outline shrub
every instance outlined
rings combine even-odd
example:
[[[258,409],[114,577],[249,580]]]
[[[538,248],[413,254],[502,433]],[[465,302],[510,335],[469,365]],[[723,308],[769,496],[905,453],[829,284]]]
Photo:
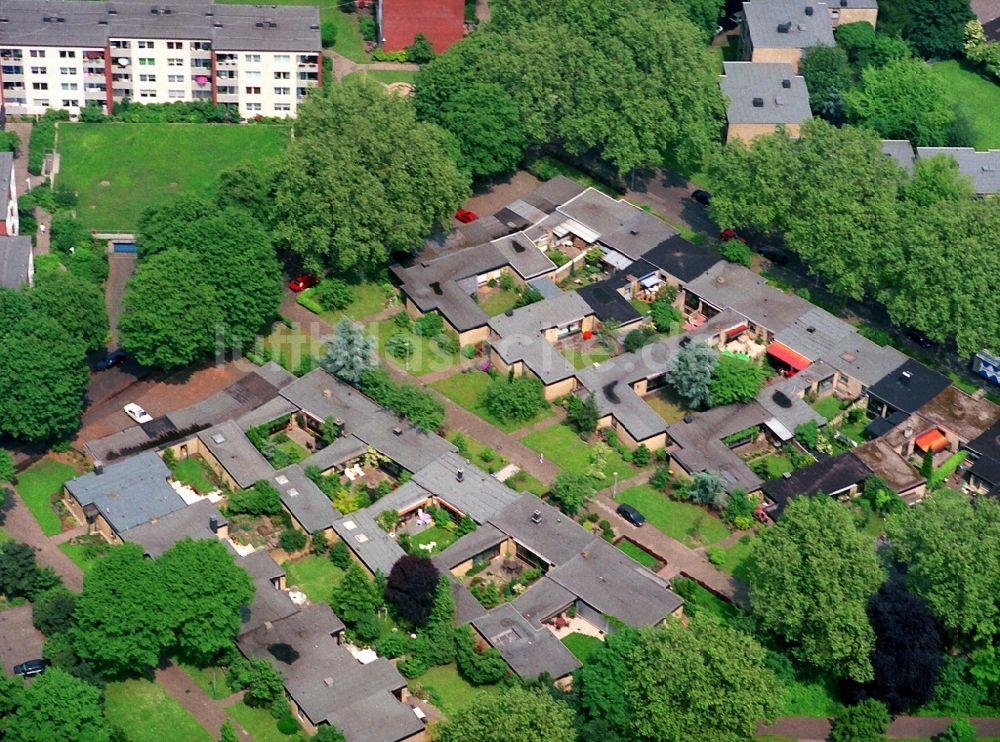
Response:
[[[460,346],[457,335],[450,332],[442,332],[434,337],[433,340],[440,350],[446,353],[455,354],[459,352]]]
[[[522,376],[512,379],[497,379],[488,388],[483,397],[483,404],[489,412],[500,420],[509,421],[524,421],[530,419],[548,406],[543,396],[543,385],[537,378]]]
[[[401,632],[397,632],[388,635],[377,642],[375,648],[378,655],[391,659],[401,657],[409,651],[412,641],[407,635]]]
[[[239,657],[232,662],[226,675],[227,682],[234,691],[246,689],[244,700],[248,706],[259,708],[268,707],[283,691],[283,683],[282,676],[265,660],[256,658],[249,660]]]
[[[34,175],[41,175],[46,153],[55,150],[55,137],[56,131],[54,123],[43,121],[34,124],[30,136],[28,154],[28,172]]]
[[[500,288],[506,291],[511,291],[514,287],[514,281],[512,275],[505,273],[500,276],[499,283]]]
[[[795,436],[802,444],[814,450],[818,442],[819,430],[818,424],[813,420],[799,425],[795,428]]]
[[[963,719],[959,719],[954,721],[940,734],[933,738],[934,742],[973,742],[976,738],[976,728],[968,721]]]
[[[431,312],[423,315],[414,321],[414,333],[420,336],[432,338],[443,333],[444,329],[443,321],[441,315],[436,312]]]
[[[421,33],[416,33],[413,44],[406,48],[406,53],[407,61],[418,64],[426,64],[433,60],[435,56],[433,49],[425,34]]]
[[[659,298],[650,305],[650,317],[655,327],[658,332],[671,332],[681,325],[682,317],[681,311],[666,300]]]
[[[287,552],[295,552],[304,548],[308,540],[307,534],[294,528],[286,528],[281,533],[279,540],[280,547]]]
[[[469,682],[474,685],[494,684],[500,681],[507,673],[508,666],[496,649],[488,647],[483,653],[476,650],[476,641],[471,629],[467,625],[458,627],[454,631],[454,640],[456,648],[456,663],[460,674]]]
[[[286,697],[282,694],[275,698],[271,705],[270,711],[272,718],[279,719],[291,715],[291,707]]]
[[[880,742],[885,739],[890,720],[890,715],[885,705],[875,699],[866,699],[853,706],[849,707],[834,721],[830,737],[833,742]]]
[[[329,550],[330,546],[329,541],[325,533],[320,530],[313,534],[311,547],[313,554],[320,555],[326,554]]]
[[[301,731],[298,721],[293,717],[289,715],[278,720],[277,727],[279,732],[287,736],[293,735]]]
[[[421,659],[417,657],[411,657],[401,661],[397,664],[397,668],[403,676],[410,679],[415,678],[426,673],[428,668],[426,663]]]
[[[280,494],[277,489],[266,480],[260,480],[251,488],[230,493],[228,497],[228,508],[230,512],[255,516],[266,515],[276,515],[282,512]]]
[[[502,598],[495,583],[491,581],[484,583],[477,583],[472,585],[470,591],[483,607],[488,610],[494,608],[502,602]]]
[[[363,39],[367,41],[377,41],[377,30],[375,20],[369,16],[361,16],[358,22],[359,30]]]
[[[415,344],[408,336],[401,333],[396,333],[389,337],[386,343],[386,351],[392,356],[400,360],[406,361],[412,357],[415,351]]]
[[[330,547],[329,556],[331,562],[340,569],[346,570],[351,563],[352,559],[348,547],[342,541],[338,541]]]
[[[373,642],[377,640],[381,633],[381,627],[378,621],[377,616],[373,613],[367,613],[358,618],[353,627],[352,632],[355,637],[362,642],[367,643]]]
[[[632,452],[632,461],[636,466],[643,467],[647,466],[650,462],[652,457],[651,453],[645,444],[641,444]]]
[[[404,311],[393,315],[393,322],[396,326],[406,330],[412,330],[413,325],[413,321],[407,313]]]
[[[665,491],[672,481],[672,476],[669,467],[665,465],[658,467],[648,483],[655,489],[662,492]]]
[[[0,134],[0,151],[9,151],[14,152],[21,146],[20,138],[16,132],[12,131],[2,131]]]
[[[713,565],[718,566],[724,563],[725,559],[725,555],[722,549],[717,547],[710,547],[707,552],[708,559]]]
[[[751,265],[751,255],[749,247],[736,238],[723,242],[717,245],[718,252],[728,261],[747,267]]]
[[[323,21],[321,24],[321,43],[324,48],[330,48],[335,45],[337,33],[337,28],[335,23],[331,21]]]
[[[625,352],[630,353],[637,351],[649,342],[655,332],[651,328],[645,327],[632,330],[627,334],[623,342],[623,348]]]
[[[522,291],[516,303],[516,307],[520,308],[540,301],[543,299],[542,295],[538,289],[527,285]]]
[[[475,345],[467,345],[463,346],[461,350],[463,357],[470,359],[474,358],[477,354],[477,349]]]
[[[314,291],[314,297],[324,309],[332,311],[346,309],[355,299],[355,293],[352,287],[340,279],[328,278],[321,282]]]

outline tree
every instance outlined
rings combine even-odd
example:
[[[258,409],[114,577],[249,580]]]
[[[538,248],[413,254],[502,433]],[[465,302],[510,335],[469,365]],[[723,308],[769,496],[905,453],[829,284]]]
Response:
[[[116,547],[98,561],[84,579],[84,590],[77,600],[74,616],[76,626],[72,631],[74,647],[79,656],[107,675],[136,671],[156,665],[164,649],[172,644],[174,637],[169,604],[179,599],[180,595],[167,593],[155,561],[145,559],[141,547],[130,543]]]
[[[22,691],[19,706],[5,721],[6,738],[12,742],[52,742],[56,740],[80,740],[84,742],[109,742],[111,735],[109,725],[105,718],[99,689],[57,668],[50,668]]]
[[[355,290],[345,282],[336,278],[325,278],[314,290],[314,297],[324,309],[331,311],[346,309],[355,299]]]
[[[915,594],[925,599],[929,608],[949,631],[960,637],[971,637],[984,642],[1000,633],[996,617],[1000,611],[1000,503],[990,498],[978,498],[975,508],[964,493],[950,490],[942,490],[926,498],[917,505],[891,517],[886,526],[895,557],[907,565],[907,586]]]
[[[706,42],[710,42],[715,37],[717,28],[725,6],[724,0],[683,0],[680,5],[686,17],[703,32]]]
[[[55,321],[70,334],[82,341],[87,351],[105,346],[109,330],[104,294],[99,287],[68,272],[54,271],[40,274],[30,297],[33,305],[39,312]]]
[[[412,44],[405,49],[407,61],[418,64],[425,64],[431,61],[435,56],[434,51],[426,35],[422,33],[417,33]]]
[[[469,179],[459,171],[450,154],[453,140],[436,125],[416,121],[411,102],[405,97],[385,95],[381,84],[360,82],[334,87],[328,96],[312,96],[299,108],[295,140],[290,144],[276,173],[274,242],[298,256],[307,270],[320,273],[320,269],[373,271],[382,268],[394,252],[414,252],[437,223],[443,226],[468,193]]]
[[[515,170],[524,154],[528,140],[517,103],[503,87],[493,82],[477,82],[456,91],[437,115],[436,121],[455,136],[460,150],[459,166],[471,173],[474,178],[485,178]]]
[[[720,405],[735,403],[747,403],[755,398],[763,385],[765,378],[765,373],[761,365],[729,354],[721,354],[712,374],[709,390],[713,404]]]
[[[644,327],[631,330],[627,333],[623,342],[623,348],[626,353],[634,353],[647,344],[655,334],[653,328]]]
[[[974,18],[968,0],[936,0],[932,2],[908,4],[907,9],[912,18],[912,26],[906,29],[906,37],[916,48],[922,57],[943,59],[957,56],[962,52],[964,26]]]
[[[22,694],[24,689],[23,684],[23,679],[19,676],[11,676],[4,674],[0,674],[0,719],[7,716],[15,710],[20,703]]]
[[[555,700],[543,689],[528,689],[514,686],[498,694],[480,694],[469,703],[461,707],[439,729],[439,739],[443,742],[467,742],[472,739],[481,742],[508,742],[513,739],[522,742],[565,742],[574,738],[572,708]]]
[[[42,592],[34,597],[32,607],[33,613],[32,618],[34,626],[47,636],[68,630],[73,624],[73,612],[75,608],[76,596],[66,588],[61,586]]]
[[[217,539],[194,540],[186,538],[171,546],[155,563],[161,587],[171,599],[167,603],[164,616],[172,628],[174,645],[182,657],[201,666],[207,665],[231,647],[241,625],[241,609],[253,602],[255,588],[247,572],[237,564],[231,552]]]
[[[868,606],[868,617],[875,635],[875,642],[872,658],[874,679],[864,688],[872,697],[884,703],[893,715],[927,703],[933,694],[938,675],[942,649],[933,618],[927,609],[925,601],[905,590],[899,581],[889,580],[870,599]]]
[[[4,595],[10,599],[30,596],[34,591],[39,572],[32,547],[26,544],[14,541],[8,541],[0,546],[0,594]]]
[[[860,21],[849,23],[839,24],[835,32],[835,36],[838,47],[844,50],[851,63],[856,64],[859,69],[867,66],[868,58],[875,45],[876,35],[876,29],[867,22]]]
[[[860,126],[875,130],[884,139],[908,139],[916,146],[941,146],[947,144],[947,137],[955,119],[955,103],[943,79],[922,61],[915,59],[894,59],[881,68],[869,67],[862,71],[859,85],[844,95],[850,119]]]
[[[134,276],[128,284],[122,302],[123,311],[119,323],[122,346],[142,364],[167,369],[188,364],[208,353],[215,345],[216,333],[224,319],[214,288],[203,279],[201,262],[194,254],[180,250],[168,250],[141,261]]]
[[[965,719],[957,719],[948,725],[944,732],[934,737],[934,742],[974,742],[977,735],[975,726]]]
[[[289,553],[293,553],[305,548],[308,542],[308,535],[304,532],[291,526],[282,529],[279,539],[279,544],[280,548]]]
[[[5,287],[0,287],[0,337],[6,332],[5,328],[9,328],[28,315],[31,310],[30,292],[16,290]]]
[[[495,379],[485,392],[482,400],[485,408],[494,416],[502,421],[528,421],[548,406],[543,394],[543,387],[540,380],[532,376],[523,375],[512,379],[502,378]]]
[[[454,639],[456,647],[456,662],[460,674],[473,685],[482,685],[498,683],[508,673],[508,666],[498,651],[491,647],[486,647],[483,651],[479,651],[476,646],[476,640],[471,628],[467,625],[454,628]]]
[[[890,720],[890,715],[884,704],[872,699],[868,699],[846,709],[833,723],[830,738],[832,742],[882,742],[887,739],[886,735]]]
[[[136,238],[140,259],[161,253],[171,248],[185,246],[190,249],[197,244],[199,231],[198,224],[204,218],[210,217],[217,209],[205,199],[192,195],[183,195],[175,199],[148,208],[140,215]],[[234,169],[220,177],[220,194],[224,191],[222,184],[232,185],[244,176]]]
[[[795,437],[804,445],[808,448],[815,450],[819,436],[819,428],[818,424],[814,419],[797,425],[795,429]]]
[[[343,577],[333,588],[331,599],[331,606],[336,614],[345,622],[353,623],[363,616],[374,613],[381,604],[381,600],[376,591],[373,583],[357,563],[352,560],[348,566]]]
[[[944,154],[938,154],[930,157],[921,157],[915,161],[913,177],[907,182],[902,191],[904,199],[918,207],[927,208],[943,202],[965,200],[975,195],[970,176],[959,174],[957,161],[951,156]]]
[[[658,332],[673,332],[681,325],[683,317],[680,310],[671,303],[662,299],[658,299],[650,304],[650,318]]]
[[[693,500],[701,504],[712,506],[719,510],[724,509],[727,501],[725,480],[716,472],[708,470],[694,473],[686,494]]]
[[[29,314],[0,331],[0,431],[17,438],[32,440],[43,440],[67,435],[78,427],[89,376],[85,361],[85,348],[83,342],[71,336],[54,320],[37,314]]]
[[[568,471],[562,471],[557,475],[550,492],[550,496],[559,506],[562,511],[571,515],[579,511],[593,496],[595,491],[591,478],[585,474]]]
[[[253,516],[266,515],[279,515],[282,511],[280,492],[267,480],[259,480],[250,488],[229,493],[227,506],[231,512],[248,514]]]
[[[219,184],[215,198],[218,209],[241,208],[253,215],[265,225],[269,225],[272,221],[273,192],[274,186],[271,173],[249,163],[243,163],[219,174]]]
[[[588,435],[596,431],[599,418],[599,413],[594,394],[590,393],[582,399],[575,395],[569,395],[567,403],[566,422],[581,434]]]
[[[10,453],[3,449],[0,449],[0,484],[13,481],[16,476],[16,471]],[[3,509],[3,503],[0,501],[0,513]]]
[[[691,408],[710,406],[713,401],[710,387],[713,373],[718,362],[719,354],[704,343],[696,340],[681,347],[668,363],[667,367],[668,381]]]
[[[843,123],[842,111],[838,111],[838,104],[844,93],[850,90],[853,85],[852,75],[846,51],[840,46],[818,46],[805,50],[799,66],[799,73],[804,77],[809,94],[810,106],[814,114],[823,116],[834,123]]]
[[[241,657],[231,663],[227,673],[227,681],[233,690],[246,689],[244,700],[248,706],[259,708],[269,707],[283,692],[283,678],[267,660],[260,658],[245,659]]]
[[[340,319],[334,329],[334,335],[324,344],[324,350],[319,362],[326,371],[351,384],[357,384],[365,373],[376,368],[378,363],[375,353],[376,341],[366,333],[363,326],[353,322],[345,316]]]
[[[816,496],[792,498],[779,521],[762,535],[750,555],[749,582],[751,608],[763,627],[777,634],[793,645],[793,653],[801,659],[838,676],[864,683],[873,679],[871,656],[875,638],[866,613],[867,602],[884,580],[884,574],[871,544],[857,529],[848,510],[832,499],[821,494]]]
[[[751,266],[751,255],[749,247],[738,239],[732,239],[723,241],[717,245],[717,249],[723,258],[730,262],[747,267]]]
[[[631,655],[640,642],[640,635],[637,629],[626,627],[606,636],[604,642],[590,654],[585,664],[574,673],[574,688],[578,693],[578,707],[588,718],[605,720],[612,729],[624,732],[630,723],[630,711],[625,694],[625,684],[632,670]]]
[[[387,579],[385,591],[386,598],[393,604],[398,615],[418,627],[426,625],[430,617],[437,591],[440,574],[431,560],[415,555],[405,555],[396,561]]]
[[[345,738],[343,734],[334,727],[328,724],[318,727],[316,734],[310,738],[310,742],[345,742]]]

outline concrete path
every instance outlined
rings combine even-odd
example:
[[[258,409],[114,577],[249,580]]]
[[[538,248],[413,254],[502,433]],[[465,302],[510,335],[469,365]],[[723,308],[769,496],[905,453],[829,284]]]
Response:
[[[760,725],[757,731],[758,735],[772,735],[789,737],[805,742],[824,742],[829,734],[831,726],[829,719],[806,717],[785,717],[778,719],[773,725]],[[921,717],[901,716],[893,720],[888,731],[888,738],[896,739],[930,738],[944,731],[952,719],[939,717]],[[968,720],[976,727],[978,736],[983,737],[993,737],[1000,736],[1000,718],[973,718]]]
[[[31,176],[27,170],[27,158],[28,148],[32,127],[32,123],[8,123],[6,129],[17,133],[21,142],[14,160],[15,183],[17,193],[21,194],[44,181],[43,176]]]
[[[34,256],[50,254],[51,214],[37,206],[33,207],[33,213],[38,223],[38,231],[36,235],[34,249]]]
[[[44,637],[33,625],[33,609],[30,603],[0,611],[0,668],[3,672],[12,674],[15,665],[41,657]]]
[[[83,575],[79,567],[58,548],[57,537],[51,538],[45,536],[36,520],[19,495],[14,493],[14,506],[7,511],[3,527],[15,540],[28,544],[35,550],[35,555],[39,564],[53,568],[69,589],[78,592],[82,589]]]
[[[121,301],[128,280],[133,276],[136,265],[136,253],[112,253],[109,257],[109,272],[105,287],[105,298],[110,326],[110,334],[111,338],[108,348],[113,349],[118,348],[118,320],[121,310]]]
[[[341,81],[347,76],[355,72],[376,70],[391,71],[419,71],[419,65],[411,63],[381,62],[375,62],[362,64],[357,63],[327,48],[323,53],[332,60],[334,75],[337,82]]]
[[[211,699],[181,668],[172,663],[164,669],[156,669],[155,680],[196,719],[214,738],[218,738],[222,726],[227,720],[232,723],[240,739],[247,740],[254,739],[224,710],[230,705],[239,701],[242,695],[237,694],[221,700]]]

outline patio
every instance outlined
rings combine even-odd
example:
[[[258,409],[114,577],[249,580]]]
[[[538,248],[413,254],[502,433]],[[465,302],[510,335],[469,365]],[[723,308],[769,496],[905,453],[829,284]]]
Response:
[[[578,616],[568,617],[565,611],[543,623],[560,641],[570,634],[576,633],[597,638],[603,640],[606,633],[596,628],[586,620]]]

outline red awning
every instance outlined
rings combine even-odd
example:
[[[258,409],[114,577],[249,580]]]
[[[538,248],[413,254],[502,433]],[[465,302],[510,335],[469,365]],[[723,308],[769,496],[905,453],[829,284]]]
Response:
[[[777,341],[773,341],[767,348],[767,353],[797,371],[801,371],[811,364],[811,360],[787,347],[787,346]]]
[[[740,323],[724,331],[727,338],[731,338],[736,336],[748,329],[748,323]]]
[[[936,453],[948,447],[949,443],[945,435],[938,428],[934,428],[926,432],[916,438],[915,443],[917,447],[926,452]]]

